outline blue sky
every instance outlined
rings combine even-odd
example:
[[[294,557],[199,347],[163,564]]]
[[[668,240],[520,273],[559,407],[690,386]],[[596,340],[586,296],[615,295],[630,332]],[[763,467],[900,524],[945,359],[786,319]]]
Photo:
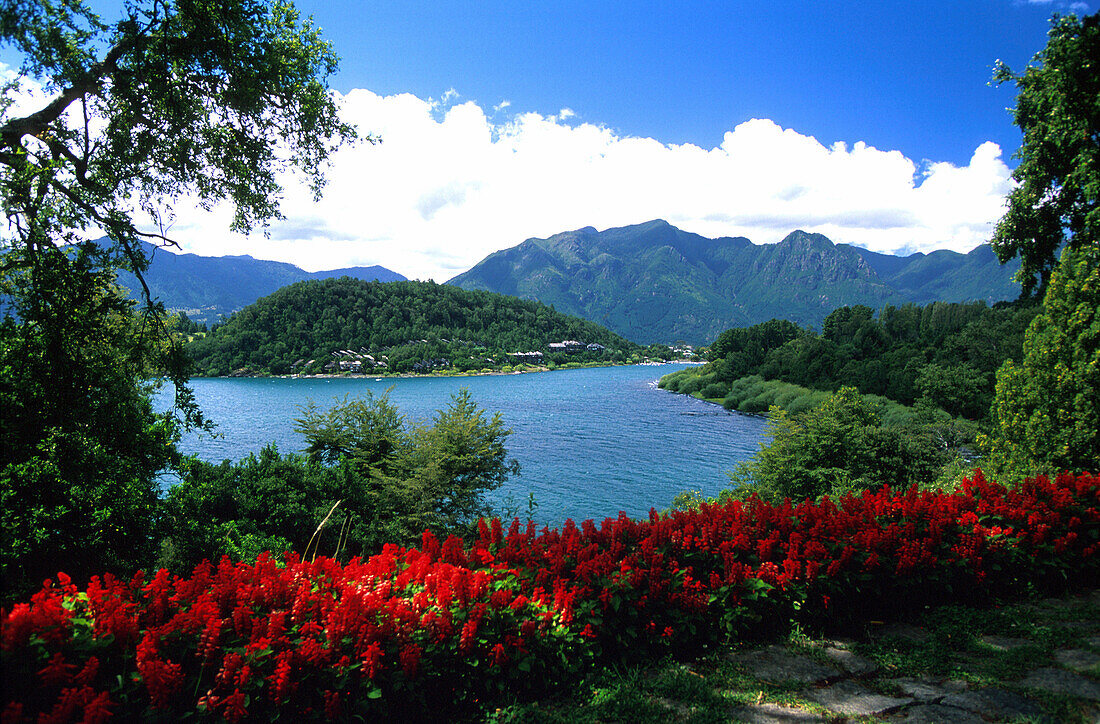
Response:
[[[385,142],[341,150],[333,157],[325,199],[315,204],[295,178],[285,178],[284,220],[249,236],[228,232],[230,209],[203,210],[186,198],[177,203],[171,234],[188,251],[209,255],[244,254],[292,262],[311,270],[377,263],[413,278],[445,281],[499,248],[589,225],[602,229],[660,218],[704,236],[745,236],[757,243],[775,243],[797,228],[884,253],[908,253],[945,248],[965,252],[988,240],[1011,186],[1012,155],[1021,140],[1008,111],[1016,92],[989,84],[996,59],[1020,71],[1044,44],[1052,12],[1095,13],[1095,2],[1004,0],[893,2],[552,3],[444,2],[361,3],[348,0],[300,1],[302,14],[312,15],[343,60],[332,86],[347,119]],[[117,13],[117,0],[91,0],[107,21]],[[0,53],[0,62],[16,62],[10,51]]]
[[[448,88],[487,107],[509,100],[512,110],[551,114],[568,107],[582,120],[605,125],[623,134],[710,147],[719,144],[725,131],[750,118],[766,118],[828,143],[861,140],[878,148],[898,149],[911,158],[965,163],[980,143],[993,140],[1010,154],[1021,138],[1005,108],[1013,104],[1013,91],[988,85],[996,59],[1021,69],[1044,44],[1051,12],[1070,12],[1069,4],[1004,0],[893,2],[669,2],[443,3],[419,0],[407,3],[309,2],[299,6],[313,15],[343,58],[338,89],[367,88],[382,94],[409,92],[424,98],[441,96]]]

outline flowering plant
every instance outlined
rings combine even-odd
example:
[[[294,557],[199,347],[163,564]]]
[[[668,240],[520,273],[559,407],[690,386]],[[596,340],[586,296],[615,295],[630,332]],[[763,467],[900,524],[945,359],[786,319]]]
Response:
[[[998,485],[977,472],[952,494],[882,489],[833,501],[771,504],[752,498],[636,521],[625,517],[537,531],[533,523],[481,520],[478,536],[467,544],[455,536],[442,541],[425,531],[419,549],[387,545],[378,556],[342,563],[263,554],[255,564],[203,563],[188,577],[173,577],[163,570],[126,581],[104,575],[81,590],[63,574],[0,618],[0,653],[4,675],[3,721],[104,721],[108,718],[212,716],[233,721],[414,715],[446,705],[465,708],[505,691],[531,690],[591,666],[597,657],[723,640],[797,620],[810,621],[868,605],[888,607],[975,595],[1015,593],[1027,586],[1100,574],[1100,479],[1088,473],[1031,478],[1013,489]]]

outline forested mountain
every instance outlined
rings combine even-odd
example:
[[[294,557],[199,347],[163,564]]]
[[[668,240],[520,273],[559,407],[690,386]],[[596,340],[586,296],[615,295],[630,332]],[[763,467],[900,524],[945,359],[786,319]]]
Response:
[[[248,255],[238,256],[207,257],[194,254],[176,254],[145,243],[142,248],[153,261],[144,276],[153,296],[162,301],[169,310],[186,310],[191,319],[198,322],[212,322],[237,310],[282,287],[299,281],[347,276],[368,281],[403,281],[406,277],[380,266],[357,267],[309,273],[292,264],[256,259]],[[141,287],[131,273],[120,273],[118,282],[136,296]]]
[[[221,375],[244,371],[259,373],[319,372],[328,369],[383,372],[416,372],[443,369],[466,371],[527,362],[560,364],[572,361],[624,361],[641,348],[593,322],[560,313],[542,303],[483,291],[469,291],[430,282],[402,282],[382,283],[340,278],[291,284],[245,308],[188,347],[200,374]],[[528,358],[508,357],[517,352],[542,353]],[[580,343],[562,347],[564,341]]]
[[[1019,288],[1011,279],[1018,265],[1000,266],[986,246],[965,255],[947,250],[898,258],[832,242],[823,235],[794,231],[778,244],[756,245],[743,237],[710,239],[678,229],[664,221],[659,220],[600,232],[589,226],[543,239],[529,239],[515,247],[495,253],[447,283],[467,289],[484,289],[541,301],[566,312],[594,320],[627,337],[643,343],[682,340],[698,344],[710,342],[725,329],[781,318],[818,327],[829,313],[840,306],[862,304],[876,308],[913,302],[984,300],[989,303],[1016,298]]]

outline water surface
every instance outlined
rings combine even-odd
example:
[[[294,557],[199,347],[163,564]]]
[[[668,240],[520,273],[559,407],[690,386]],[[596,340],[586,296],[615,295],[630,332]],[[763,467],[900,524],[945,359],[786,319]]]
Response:
[[[430,420],[435,410],[445,407],[454,393],[466,386],[477,404],[491,412],[499,411],[512,434],[505,443],[512,457],[519,461],[522,471],[491,496],[494,503],[524,505],[532,491],[539,506],[536,520],[557,526],[568,517],[578,521],[618,515],[620,510],[634,517],[647,515],[651,507],[666,508],[675,494],[690,489],[712,495],[729,484],[727,472],[756,451],[763,436],[764,419],[727,412],[714,405],[656,388],[658,378],[685,365],[643,366],[639,365],[514,375],[453,378],[433,377],[380,380],[369,378],[304,379],[258,378],[193,380],[199,406],[218,424],[222,437],[187,435],[180,448],[207,461],[237,460],[273,441],[282,452],[300,451],[305,443],[292,424],[301,406],[311,399],[322,407],[369,390],[377,395],[392,387],[389,399],[411,420]]]

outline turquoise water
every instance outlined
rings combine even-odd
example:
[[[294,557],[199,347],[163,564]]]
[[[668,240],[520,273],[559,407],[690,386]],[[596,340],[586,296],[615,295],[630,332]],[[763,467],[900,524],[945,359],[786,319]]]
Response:
[[[491,496],[498,506],[511,502],[524,507],[532,491],[539,506],[535,518],[540,522],[558,526],[567,518],[600,520],[624,511],[631,516],[646,516],[651,507],[666,508],[675,494],[690,489],[713,495],[728,484],[727,472],[756,451],[763,437],[764,419],[727,412],[713,405],[656,388],[658,378],[685,365],[660,365],[582,369],[531,374],[456,378],[416,378],[376,381],[372,379],[194,379],[196,398],[206,414],[218,424],[222,437],[190,435],[183,440],[182,449],[208,461],[237,460],[273,441],[282,452],[300,451],[305,443],[292,427],[300,405],[311,399],[321,406],[370,390],[379,395],[392,386],[390,400],[411,420],[430,420],[434,411],[447,405],[451,394],[467,386],[475,403],[490,412],[499,412],[513,433],[505,443],[512,457],[519,461],[522,471]]]

